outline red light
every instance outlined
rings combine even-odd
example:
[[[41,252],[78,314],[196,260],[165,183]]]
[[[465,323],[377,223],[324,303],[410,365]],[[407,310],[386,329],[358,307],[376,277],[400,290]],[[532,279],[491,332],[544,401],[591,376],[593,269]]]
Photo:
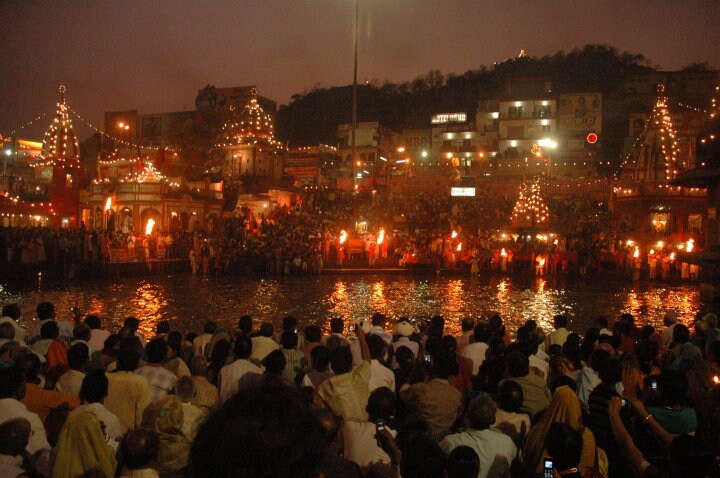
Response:
[[[595,144],[598,140],[598,135],[595,133],[589,133],[586,138],[586,141],[590,144]]]

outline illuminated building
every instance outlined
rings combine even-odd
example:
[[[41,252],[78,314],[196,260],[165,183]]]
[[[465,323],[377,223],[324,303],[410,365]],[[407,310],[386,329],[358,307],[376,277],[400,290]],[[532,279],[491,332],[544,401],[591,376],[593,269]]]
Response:
[[[703,244],[707,218],[705,203],[705,191],[695,188],[685,188],[672,185],[673,180],[681,173],[687,170],[688,160],[680,153],[667,97],[663,85],[658,85],[657,98],[651,114],[630,153],[623,162],[620,176],[616,182],[612,197],[614,226],[620,236],[632,235],[634,240],[646,244],[659,240],[683,242],[692,237],[699,243]]]

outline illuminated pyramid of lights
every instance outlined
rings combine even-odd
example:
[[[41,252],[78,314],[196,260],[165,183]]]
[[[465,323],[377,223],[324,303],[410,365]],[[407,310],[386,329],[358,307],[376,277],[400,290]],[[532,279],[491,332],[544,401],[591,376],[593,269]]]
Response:
[[[517,200],[512,213],[511,220],[512,226],[518,228],[543,226],[549,224],[549,213],[548,208],[543,199],[541,193],[540,182],[537,180],[529,185],[524,183],[520,186]]]
[[[644,129],[637,139],[633,148],[622,164],[622,175],[638,180],[660,183],[664,186],[675,178],[680,170],[687,169],[687,164],[679,162],[678,153],[678,144],[668,105],[668,98],[664,95],[665,90],[664,85],[660,84],[657,89],[658,97],[652,112],[645,125]]]
[[[219,147],[224,147],[243,144],[280,145],[280,143],[274,139],[274,124],[271,116],[265,112],[258,102],[256,92],[253,88],[253,96],[249,103],[239,110],[234,111],[232,118],[227,122],[223,126]]]
[[[69,117],[69,109],[65,97],[66,87],[62,84],[59,88],[60,96],[60,100],[57,104],[55,118],[46,132],[44,136],[41,156],[42,160],[42,165],[58,165],[68,167],[74,167],[79,166],[79,147],[77,137],[75,133],[71,119]]]

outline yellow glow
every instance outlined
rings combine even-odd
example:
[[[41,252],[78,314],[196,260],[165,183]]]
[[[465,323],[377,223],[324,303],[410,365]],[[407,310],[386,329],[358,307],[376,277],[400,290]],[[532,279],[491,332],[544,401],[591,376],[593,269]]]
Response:
[[[147,235],[151,235],[155,224],[155,220],[151,218],[149,219],[148,219],[145,230],[145,234]]]
[[[636,246],[634,251],[633,256],[635,258],[639,258],[640,254],[639,249],[640,248]]]
[[[456,248],[456,251],[460,252],[462,249],[462,243],[459,243]]]
[[[507,257],[507,252],[505,248],[502,248],[500,254],[503,257]]]
[[[626,245],[632,247],[634,245],[634,241],[630,240],[627,240]]]
[[[405,152],[405,148],[401,146],[397,148],[397,152],[401,153]]]
[[[686,244],[686,246],[685,248],[687,252],[692,252],[694,248],[694,241],[693,239],[689,239]]]
[[[381,245],[384,241],[385,233],[384,229],[381,228],[378,234],[377,243],[379,245]]]
[[[451,234],[451,238],[453,239],[457,237],[458,235],[458,234],[454,229]]]
[[[111,209],[112,203],[112,199],[113,198],[109,197],[106,199],[105,206],[105,211],[109,211]]]
[[[658,241],[657,246],[660,249],[664,248],[665,245],[663,241]]]
[[[345,230],[341,230],[339,237],[339,243],[342,244],[347,240],[347,234]]]
[[[671,262],[675,261],[676,257],[676,253],[675,252],[671,252],[670,256],[669,254],[669,259]]]

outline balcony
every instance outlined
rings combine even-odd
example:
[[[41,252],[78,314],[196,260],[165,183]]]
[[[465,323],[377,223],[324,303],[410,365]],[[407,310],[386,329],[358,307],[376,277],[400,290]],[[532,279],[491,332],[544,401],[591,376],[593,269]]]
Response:
[[[549,113],[542,111],[536,111],[534,112],[512,113],[501,112],[498,118],[507,120],[518,119],[556,119],[556,112],[553,111]]]

